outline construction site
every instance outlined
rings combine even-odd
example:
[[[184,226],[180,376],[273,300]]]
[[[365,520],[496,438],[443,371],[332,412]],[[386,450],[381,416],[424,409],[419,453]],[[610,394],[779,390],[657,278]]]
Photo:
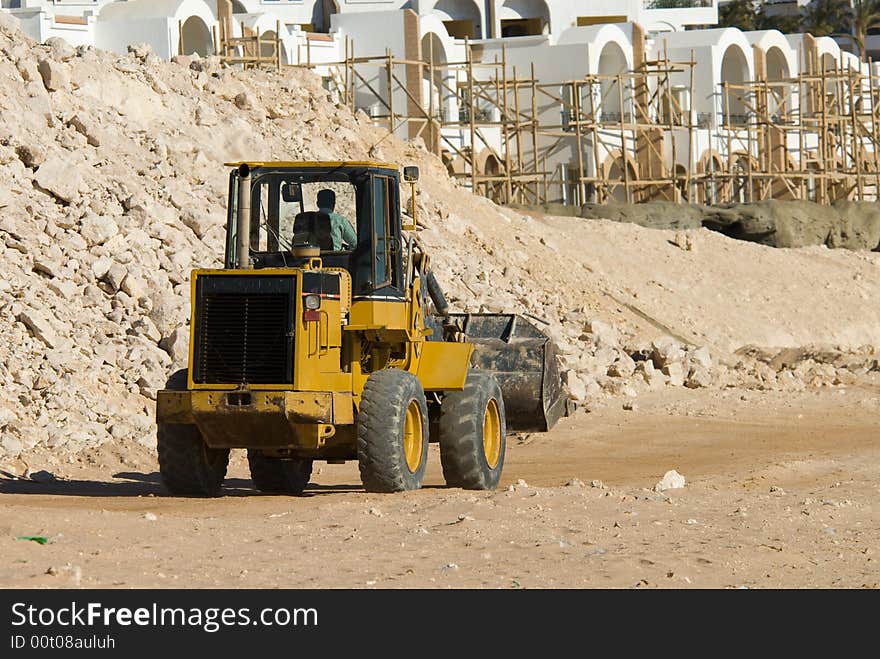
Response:
[[[176,41],[170,61],[139,41],[116,53],[51,37],[43,44],[22,33],[22,23],[0,12],[0,213],[0,552],[0,588],[876,588],[880,467],[880,309],[880,70],[819,38],[721,30],[650,34],[637,23],[575,25],[573,35],[547,46],[552,34],[482,39],[448,11],[442,18],[462,35],[434,39],[430,17],[399,11],[401,40],[382,52],[347,33],[289,30],[219,4],[199,56],[183,15],[167,18]],[[335,420],[296,411],[297,434],[313,419],[318,453],[244,443],[226,445],[218,480],[189,492],[168,466],[167,425],[197,425],[216,451],[231,417],[198,405],[217,397],[200,378],[236,366],[197,355],[207,334],[200,280],[258,276],[262,267],[273,276],[334,276],[336,288],[316,300],[300,285],[303,324],[341,314],[340,326],[318,339],[318,368],[296,346],[290,368],[333,383],[367,380],[366,387],[328,392]],[[400,415],[401,437],[433,435],[434,413],[466,380],[457,364],[472,340],[471,367],[488,348],[504,351],[518,331],[539,342],[540,428],[509,392],[490,396],[482,428],[488,480],[469,480],[453,467],[445,437],[402,454],[416,480],[386,480],[343,444],[365,441],[362,412],[373,374],[410,368],[428,394]],[[344,182],[364,176],[395,182],[372,187],[366,232],[397,218],[408,237],[386,236],[366,275],[353,252],[296,242],[301,220],[331,216],[321,203],[310,211],[313,181],[335,191],[338,214],[360,215],[365,192],[344,196]],[[308,473],[278,489],[255,469],[255,453],[291,464],[308,457]],[[368,301],[385,268],[414,316],[389,332],[389,298]],[[501,339],[460,336],[478,318],[516,317]],[[242,364],[221,394],[250,407],[254,374]],[[496,2],[496,32],[541,25]],[[407,361],[382,341],[414,342]],[[288,227],[279,207],[283,201],[302,210]],[[262,194],[274,195],[276,206],[261,224]],[[584,64],[562,66],[570,50],[584,49]],[[429,327],[417,300],[445,321]],[[254,420],[250,442],[267,427]]]

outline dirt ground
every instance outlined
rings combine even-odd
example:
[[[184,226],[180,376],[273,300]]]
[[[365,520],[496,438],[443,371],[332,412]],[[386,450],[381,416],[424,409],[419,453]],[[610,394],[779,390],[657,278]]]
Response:
[[[625,411],[619,402],[563,421],[552,433],[509,437],[504,482],[496,493],[443,489],[437,449],[433,445],[426,489],[400,495],[371,495],[360,490],[356,464],[317,465],[312,485],[304,497],[263,496],[251,490],[243,457],[234,457],[226,497],[215,500],[188,500],[164,496],[151,451],[129,447],[85,454],[76,463],[51,466],[59,480],[42,484],[8,478],[0,482],[0,587],[354,587],[504,588],[587,587],[880,587],[880,432],[880,380],[858,388],[833,387],[797,394],[735,390],[666,391],[641,397],[634,411]],[[687,487],[658,494],[650,488],[671,468],[687,477]],[[48,545],[14,539],[21,535],[44,535]],[[35,471],[48,457],[31,456],[30,468]]]

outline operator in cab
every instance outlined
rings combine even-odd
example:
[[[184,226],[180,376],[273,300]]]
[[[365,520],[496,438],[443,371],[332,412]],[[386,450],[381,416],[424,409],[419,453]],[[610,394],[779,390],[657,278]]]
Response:
[[[330,220],[330,230],[333,247],[333,251],[340,251],[344,249],[353,249],[357,244],[357,235],[354,228],[348,219],[341,215],[334,212],[336,203],[336,195],[334,191],[329,189],[322,189],[317,194],[316,203],[320,212],[328,216]]]

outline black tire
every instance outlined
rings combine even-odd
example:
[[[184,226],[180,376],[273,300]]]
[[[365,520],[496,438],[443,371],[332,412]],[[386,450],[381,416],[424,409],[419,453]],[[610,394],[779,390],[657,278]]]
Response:
[[[248,459],[251,477],[255,488],[263,493],[287,494],[298,495],[302,494],[308,484],[313,469],[313,461],[304,459],[286,459],[267,457],[259,450],[248,450]]]
[[[174,424],[158,423],[157,428],[157,451],[161,477],[164,484],[171,494],[178,496],[214,497],[220,495],[228,467],[229,449],[212,449],[206,445],[197,426],[186,424]],[[166,389],[180,391],[187,389],[187,370],[174,372],[167,382]]]
[[[442,401],[439,426],[441,460],[444,477],[448,486],[474,490],[491,490],[497,487],[502,474],[506,445],[506,422],[502,392],[495,378],[490,374],[472,371],[468,375],[463,391],[447,393]],[[487,422],[488,417],[494,420]]]
[[[428,412],[424,392],[418,379],[409,372],[393,369],[387,369],[371,374],[365,386],[357,419],[357,445],[359,466],[362,483],[367,491],[384,493],[414,490],[421,487],[425,472],[428,448]],[[421,433],[414,427],[407,438],[407,423],[416,424],[416,414]]]

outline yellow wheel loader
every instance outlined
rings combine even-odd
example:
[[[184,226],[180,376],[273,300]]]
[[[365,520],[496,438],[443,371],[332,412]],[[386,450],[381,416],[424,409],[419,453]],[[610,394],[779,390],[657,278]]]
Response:
[[[367,491],[393,492],[420,488],[425,472],[429,441],[439,441],[444,478],[451,487],[495,489],[502,474],[508,430],[547,430],[569,410],[557,368],[553,343],[520,315],[452,315],[415,232],[417,167],[403,168],[403,180],[412,186],[411,213],[401,212],[400,173],[396,166],[370,162],[250,162],[231,164],[225,268],[193,271],[191,282],[192,310],[188,369],[174,373],[157,397],[157,448],[162,481],[173,495],[218,496],[225,478],[230,449],[246,449],[254,487],[263,492],[299,494],[307,487],[315,459],[333,463],[358,460],[362,482]]]

